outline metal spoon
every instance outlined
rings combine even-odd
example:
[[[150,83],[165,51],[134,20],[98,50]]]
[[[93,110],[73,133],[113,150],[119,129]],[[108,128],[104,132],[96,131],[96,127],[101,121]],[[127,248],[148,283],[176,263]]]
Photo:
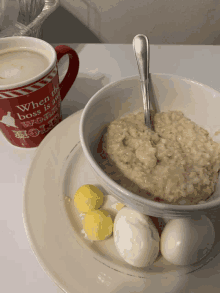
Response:
[[[140,77],[142,94],[143,98],[143,104],[144,108],[145,122],[146,126],[152,129],[151,119],[150,112],[150,107],[149,86],[149,43],[148,38],[144,35],[139,34],[134,37],[133,42],[133,48],[137,62]]]

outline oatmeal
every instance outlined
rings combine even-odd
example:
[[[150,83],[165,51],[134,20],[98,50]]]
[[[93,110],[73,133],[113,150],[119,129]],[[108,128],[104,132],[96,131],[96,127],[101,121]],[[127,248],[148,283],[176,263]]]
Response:
[[[220,148],[219,144],[213,141],[208,132],[184,116],[181,111],[171,111],[167,112],[157,113],[154,117],[154,132],[146,127],[144,121],[144,114],[140,112],[136,114],[130,114],[114,121],[109,125],[107,131],[103,137],[101,148],[102,150],[101,155],[98,160],[101,167],[111,178],[122,186],[131,191],[152,200],[175,204],[196,204],[202,200],[206,200],[214,191],[215,185],[218,179],[218,172],[220,168]]]

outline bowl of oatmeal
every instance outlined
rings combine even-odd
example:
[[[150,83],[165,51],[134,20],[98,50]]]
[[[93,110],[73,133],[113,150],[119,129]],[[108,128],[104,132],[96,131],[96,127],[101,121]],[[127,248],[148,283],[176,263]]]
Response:
[[[143,105],[140,84],[138,76],[129,77],[106,86],[96,93],[87,104],[83,112],[80,123],[80,138],[83,151],[94,173],[107,192],[117,197],[119,201],[145,214],[158,217],[178,218],[183,217],[191,217],[195,212],[204,214],[220,207],[219,173],[220,167],[220,119],[219,110],[220,102],[220,93],[203,84],[176,76],[164,74],[151,74],[151,90],[150,94],[152,106],[152,115],[153,131],[149,130],[144,123]]]

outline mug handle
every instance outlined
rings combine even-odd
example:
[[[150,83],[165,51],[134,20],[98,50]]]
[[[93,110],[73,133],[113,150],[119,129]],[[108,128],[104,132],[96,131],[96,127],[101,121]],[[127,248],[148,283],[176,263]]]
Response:
[[[57,56],[57,64],[63,56],[67,54],[69,55],[69,63],[68,70],[63,80],[60,84],[60,93],[61,99],[62,101],[70,89],[76,78],[79,70],[79,59],[77,53],[71,48],[65,45],[59,45],[55,47],[55,49]]]

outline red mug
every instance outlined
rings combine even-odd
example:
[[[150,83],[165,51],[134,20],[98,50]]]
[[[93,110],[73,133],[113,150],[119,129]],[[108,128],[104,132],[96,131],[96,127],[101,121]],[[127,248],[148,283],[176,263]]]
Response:
[[[0,38],[0,129],[9,142],[15,146],[19,147],[28,148],[37,147],[48,133],[62,120],[60,108],[61,102],[69,91],[77,76],[79,68],[79,59],[77,53],[71,48],[65,45],[60,45],[54,48],[46,42],[37,38],[27,37],[16,37]],[[69,67],[63,80],[59,85],[58,67],[57,67],[59,60],[65,55],[69,55]]]

